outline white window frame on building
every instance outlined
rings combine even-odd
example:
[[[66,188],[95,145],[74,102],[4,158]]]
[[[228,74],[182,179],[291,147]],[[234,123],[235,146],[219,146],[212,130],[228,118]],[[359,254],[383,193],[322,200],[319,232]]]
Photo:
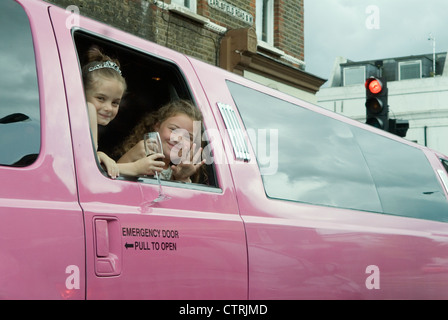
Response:
[[[399,80],[416,79],[421,79],[422,77],[422,61],[420,60],[413,60],[411,61],[402,61],[398,63]],[[408,76],[402,72],[402,67],[408,67],[412,65],[418,65],[418,70],[419,76]]]
[[[256,0],[256,31],[258,40],[266,43],[273,47],[274,43],[274,0]]]
[[[343,85],[345,86],[363,84],[366,80],[366,70],[365,66],[356,66],[354,67],[347,67],[343,68]],[[355,72],[357,71],[362,71],[362,73],[360,72],[360,73],[356,75],[351,74],[349,73],[353,71]]]
[[[195,13],[196,13],[197,9],[197,0],[171,0],[171,3],[177,5],[184,7]]]

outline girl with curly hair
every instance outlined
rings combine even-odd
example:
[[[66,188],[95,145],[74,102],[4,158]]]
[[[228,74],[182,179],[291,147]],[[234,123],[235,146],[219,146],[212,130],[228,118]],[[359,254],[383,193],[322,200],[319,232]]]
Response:
[[[202,153],[202,148],[195,143],[195,138],[201,134],[202,115],[199,109],[189,102],[184,100],[175,100],[165,105],[155,112],[149,114],[138,123],[132,133],[117,150],[118,154],[122,155],[117,163],[134,163],[146,157],[143,138],[144,133],[154,131],[158,131],[161,138],[163,153],[163,163],[159,169],[162,179],[186,182],[198,182],[200,174],[200,169],[205,162],[205,159],[200,161]]]

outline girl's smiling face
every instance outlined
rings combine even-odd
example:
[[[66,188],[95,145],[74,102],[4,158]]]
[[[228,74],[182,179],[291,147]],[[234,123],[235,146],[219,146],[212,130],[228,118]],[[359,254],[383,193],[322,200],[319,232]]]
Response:
[[[193,140],[193,120],[188,116],[184,114],[178,114],[168,118],[160,124],[156,124],[155,130],[159,132],[165,157],[165,159],[168,163],[171,159],[171,152],[174,148],[175,155],[181,156],[181,150],[190,150]]]
[[[118,112],[120,102],[124,93],[124,88],[123,84],[119,81],[115,79],[111,78],[107,78],[101,77],[101,79],[97,79],[92,86],[86,93],[86,97],[87,101],[91,103],[95,106],[97,113],[97,120],[98,124],[104,126],[110,123],[116,116]]]

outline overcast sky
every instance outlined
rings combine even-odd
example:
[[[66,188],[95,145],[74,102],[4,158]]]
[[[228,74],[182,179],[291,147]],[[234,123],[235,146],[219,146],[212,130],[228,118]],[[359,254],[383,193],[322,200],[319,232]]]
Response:
[[[436,38],[436,52],[448,52],[448,0],[304,0],[305,10],[305,53],[306,71],[322,78],[329,79],[333,66],[336,57],[341,56],[354,61],[373,60],[430,53],[433,51],[432,42],[428,40],[430,33]]]

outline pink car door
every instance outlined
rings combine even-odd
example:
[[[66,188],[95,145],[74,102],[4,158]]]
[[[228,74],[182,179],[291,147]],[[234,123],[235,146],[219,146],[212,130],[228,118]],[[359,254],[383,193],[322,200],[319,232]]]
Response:
[[[76,181],[63,80],[58,62],[57,49],[46,6],[39,3],[25,1],[23,5],[11,0],[2,0],[0,4],[0,65],[2,71],[0,75],[0,170],[0,299],[85,299],[85,269],[83,216],[78,201]]]
[[[66,20],[71,17],[69,12],[53,7],[50,11],[59,48],[67,93],[74,144],[74,153],[80,202],[84,212],[86,239],[86,257],[87,299],[247,299],[247,257],[244,227],[237,208],[235,193],[228,167],[224,164],[214,165],[217,185],[209,186],[165,182],[162,189],[172,199],[152,205],[146,204],[157,197],[159,187],[154,179],[139,180],[111,179],[102,174],[96,163],[92,146],[77,54],[71,30],[66,28]],[[188,61],[184,56],[87,19],[80,18],[74,29],[107,45],[114,46],[113,41],[121,43],[120,48],[132,55],[133,50],[145,59],[147,54],[159,58],[186,77],[182,80],[190,89],[194,103],[201,107],[205,118],[205,125],[212,129],[216,126],[206,109],[208,103],[195,77],[195,73]],[[220,142],[216,141],[216,150],[222,149]],[[128,83],[132,83],[132,76],[127,76]]]

